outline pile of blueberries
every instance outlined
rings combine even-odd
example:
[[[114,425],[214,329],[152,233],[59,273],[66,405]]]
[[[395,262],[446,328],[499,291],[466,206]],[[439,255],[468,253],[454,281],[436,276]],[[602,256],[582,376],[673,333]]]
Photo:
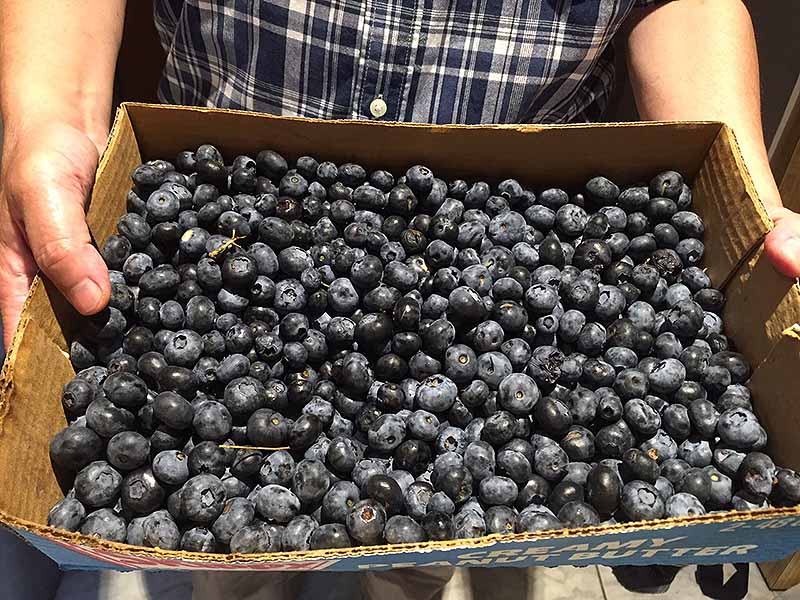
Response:
[[[605,177],[594,177],[574,196],[561,189],[526,190],[515,180],[446,183],[425,166],[412,166],[402,176],[300,156],[293,165],[270,149],[226,163],[217,147],[205,145],[179,154],[174,162],[155,160],[136,167],[126,213],[102,248],[114,288],[109,309],[86,320],[70,351],[77,376],[63,388],[62,403],[70,425],[55,435],[50,448],[52,464],[67,493],[49,512],[49,525],[117,542],[188,551],[252,553],[445,540],[797,504],[800,499],[800,475],[776,466],[763,451],[768,437],[753,412],[747,382],[751,368],[724,333],[721,313],[725,298],[702,269],[704,223],[692,209],[692,192],[678,172],[665,171],[646,184],[621,189]]]

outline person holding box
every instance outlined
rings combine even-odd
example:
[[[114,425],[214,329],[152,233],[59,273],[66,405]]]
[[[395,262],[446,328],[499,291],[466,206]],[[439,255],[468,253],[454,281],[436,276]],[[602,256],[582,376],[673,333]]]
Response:
[[[167,57],[159,94],[163,102],[250,110],[307,117],[451,123],[562,123],[600,120],[614,83],[613,47],[624,46],[636,101],[643,120],[721,120],[733,127],[756,189],[775,226],[766,241],[766,251],[778,271],[790,277],[800,276],[800,216],[784,208],[770,169],[761,128],[758,65],[751,20],[741,0],[615,0],[555,1],[490,0],[482,3],[441,0],[366,3],[332,0],[297,3],[280,0],[259,3],[183,0],[155,0],[155,19]],[[110,293],[109,275],[86,226],[84,210],[109,130],[115,68],[124,23],[125,0],[30,0],[0,3],[0,112],[5,127],[0,182],[0,303],[6,345],[12,340],[31,281],[40,268],[82,315],[95,314],[106,306]],[[447,579],[447,573],[433,583],[441,587]]]

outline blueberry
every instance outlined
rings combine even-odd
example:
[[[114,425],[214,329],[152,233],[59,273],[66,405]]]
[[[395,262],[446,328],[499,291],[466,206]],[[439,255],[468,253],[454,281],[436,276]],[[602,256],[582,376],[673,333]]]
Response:
[[[619,420],[599,430],[595,436],[595,447],[598,456],[606,458],[619,458],[628,449],[633,446],[635,440],[630,428],[624,420]]]
[[[513,372],[513,367],[509,359],[504,354],[494,351],[481,354],[478,358],[478,364],[477,375],[482,380],[492,389],[498,389],[502,381]],[[533,387],[529,391],[530,398],[534,397]]]
[[[594,439],[594,434],[587,429],[575,424],[560,442],[560,446],[564,449],[571,461],[582,461],[589,460],[593,457],[595,452]]]
[[[391,477],[381,474],[375,474],[368,478],[366,485],[366,493],[368,497],[378,503],[386,511],[387,515],[393,515],[402,511],[404,503],[404,494],[399,484]]]
[[[296,465],[292,479],[292,490],[302,503],[310,503],[318,501],[322,499],[329,488],[331,484],[330,476],[325,466],[321,461],[312,459],[304,459]]]
[[[225,503],[221,513],[212,524],[211,531],[220,544],[230,544],[231,540],[238,531],[252,523],[255,513],[254,505],[248,500],[244,498],[232,498]]]
[[[624,405],[623,410],[623,417],[632,430],[641,436],[647,437],[655,434],[661,426],[661,418],[658,412],[641,399],[637,398],[629,399]]]
[[[611,393],[606,393],[600,397],[597,405],[596,414],[599,418],[608,423],[613,423],[619,420],[623,413],[623,405],[619,397],[612,391]]]
[[[514,533],[516,529],[518,516],[516,510],[506,506],[492,506],[485,511],[484,518],[487,534],[498,533],[503,534]]]
[[[363,545],[374,545],[380,543],[383,538],[383,531],[387,524],[387,520],[386,513],[381,505],[371,499],[367,499],[358,502],[353,506],[346,518],[346,525],[349,535],[358,542]]]
[[[540,397],[540,392],[534,380],[526,374],[520,373],[513,373],[503,378],[499,384],[497,397],[499,405],[504,409],[516,415],[522,416],[531,414],[533,409]]]
[[[689,493],[681,492],[670,497],[665,504],[665,516],[669,518],[673,518],[689,516],[700,516],[707,513],[703,505],[696,497]]]
[[[607,341],[607,332],[605,328],[598,323],[587,323],[580,331],[576,344],[576,349],[580,352],[589,356],[597,356],[602,353],[604,347]]]
[[[125,542],[127,533],[125,520],[109,508],[102,508],[88,514],[82,524],[79,530],[81,534],[110,541],[121,542]]]
[[[230,432],[232,427],[232,416],[226,407],[221,403],[214,401],[205,401],[195,408],[192,423],[195,433],[202,439],[216,441],[224,440]]]
[[[167,550],[173,550],[178,548],[181,538],[181,534],[176,524],[167,510],[159,510],[146,517],[142,523],[143,531],[143,545],[150,547],[159,548]]]
[[[147,396],[147,388],[146,384],[142,379],[131,373],[127,372],[117,372],[109,375],[104,382],[102,388],[106,398],[119,407],[129,409],[134,409],[140,407],[146,402]]]
[[[558,481],[566,472],[566,468],[569,461],[568,456],[560,446],[556,445],[549,445],[536,451],[533,466],[535,472],[549,481]]]
[[[684,473],[683,477],[675,486],[676,491],[692,494],[702,503],[706,502],[710,498],[711,490],[711,482],[708,473],[701,469],[697,468],[690,468]]]
[[[194,444],[188,455],[188,467],[191,475],[196,475],[202,473],[210,473],[218,477],[222,477],[235,456],[235,454],[220,447],[216,442],[210,441],[204,441]]]
[[[153,473],[158,480],[167,485],[176,485],[180,486],[188,480],[190,475],[189,470],[188,457],[182,452],[175,450],[165,450],[157,454],[153,460]]]
[[[800,478],[796,472],[790,469],[777,469],[775,480],[773,484],[773,491],[775,496],[775,500],[781,505],[785,504],[794,504],[800,501]],[[714,481],[712,476],[712,494]],[[729,491],[730,480],[728,483],[728,487],[727,491]]]
[[[345,525],[337,523],[323,524],[314,531],[311,536],[309,546],[313,550],[332,548],[343,548],[350,547],[352,543]]]
[[[256,510],[260,516],[269,521],[279,523],[287,523],[293,519],[299,512],[301,507],[299,498],[290,490],[282,486],[274,484],[270,484],[263,487],[259,490],[255,498]]]
[[[767,508],[767,502],[759,497],[752,496],[743,490],[733,495],[731,501],[731,509],[738,511],[749,511]]]
[[[210,524],[221,514],[226,498],[225,490],[219,478],[210,474],[201,474],[193,477],[186,482],[181,489],[180,496],[181,510],[189,521],[200,524]]]
[[[548,396],[543,398],[536,404],[534,416],[538,425],[544,432],[556,435],[563,435],[573,423],[573,418],[568,405],[561,401]]]
[[[656,488],[651,484],[641,481],[631,481],[623,487],[620,505],[623,512],[627,518],[633,521],[640,520],[649,520],[661,518],[665,515],[665,504]]]
[[[457,513],[453,519],[453,527],[455,539],[469,539],[483,537],[486,532],[486,525],[484,516],[472,510],[462,510]]]
[[[773,487],[777,472],[774,464],[768,456],[760,452],[750,452],[743,459],[736,473],[736,482],[740,489],[755,498],[764,498],[769,496],[772,492]]]
[[[585,188],[588,198],[593,202],[601,206],[606,206],[614,204],[620,194],[619,187],[607,178],[599,176],[593,178],[588,181]]]
[[[619,467],[619,471],[624,481],[640,480],[649,483],[655,483],[660,473],[659,465],[653,457],[647,453],[637,448],[631,448],[624,453],[622,457],[622,461]]]
[[[255,523],[245,526],[238,530],[232,537],[229,545],[231,553],[257,553],[274,552],[281,549],[281,538],[282,532],[274,530],[261,523]]]
[[[600,524],[600,519],[598,514],[590,504],[582,501],[571,501],[562,506],[557,515],[558,520],[563,523],[566,527],[573,528],[589,527]]]
[[[443,492],[457,504],[464,502],[473,493],[473,479],[470,471],[464,465],[459,465],[449,469],[436,478],[434,486],[435,490]],[[411,493],[411,486],[406,494],[406,500],[407,506],[409,501],[409,493]]]
[[[686,369],[680,361],[674,358],[666,358],[655,364],[648,377],[650,387],[655,393],[668,394],[676,391],[683,382],[686,375]]]
[[[286,526],[283,532],[281,543],[283,551],[305,551],[311,549],[311,538],[314,532],[319,526],[317,522],[313,517],[306,515],[299,515],[290,521]]]
[[[181,537],[179,544],[181,550],[193,552],[204,552],[209,553],[214,551],[216,547],[216,540],[213,534],[207,529],[203,527],[195,527],[185,531]]]
[[[74,498],[64,498],[53,506],[48,513],[47,522],[49,526],[69,531],[77,531],[86,516],[86,510],[82,503]]]
[[[544,283],[536,283],[526,290],[524,299],[526,308],[532,313],[538,316],[543,315],[550,314],[558,302],[559,299],[558,292],[555,287]]]
[[[482,479],[478,485],[479,498],[484,504],[492,506],[497,505],[503,505],[508,506],[513,505],[516,500],[518,493],[518,488],[516,484],[512,479],[502,476],[491,475]]]
[[[289,431],[287,441],[288,445],[294,450],[305,450],[312,446],[322,432],[323,426],[322,421],[313,415],[307,414],[303,414],[293,422]]]
[[[622,482],[616,472],[612,468],[598,463],[589,473],[586,482],[586,499],[595,509],[599,514],[612,514],[619,505],[622,489]]]
[[[437,453],[442,454],[449,452],[454,452],[461,455],[465,452],[467,444],[466,434],[463,430],[456,427],[446,426],[441,429],[439,433],[435,444]]]
[[[517,420],[512,414],[506,411],[498,410],[491,414],[485,419],[483,428],[481,434],[482,438],[496,447],[498,447],[510,441],[516,434]]]
[[[694,467],[705,467],[710,465],[712,461],[712,448],[710,443],[706,440],[694,440],[690,438],[681,443],[679,447],[679,457],[687,462]]]
[[[531,505],[520,512],[518,519],[517,532],[533,532],[558,529],[563,528],[563,525],[549,509],[545,507],[536,505]]]
[[[596,393],[591,390],[578,385],[569,395],[567,399],[572,417],[573,423],[579,425],[590,425],[595,419],[599,400]]]
[[[730,505],[732,494],[732,480],[713,466],[708,466],[703,469],[707,476],[710,482],[710,494],[706,504],[710,509],[721,509]]]
[[[258,380],[248,376],[244,376],[233,380],[226,385],[224,393],[224,404],[229,411],[234,420],[242,420],[248,417],[263,406],[265,401],[266,391],[264,385]]]

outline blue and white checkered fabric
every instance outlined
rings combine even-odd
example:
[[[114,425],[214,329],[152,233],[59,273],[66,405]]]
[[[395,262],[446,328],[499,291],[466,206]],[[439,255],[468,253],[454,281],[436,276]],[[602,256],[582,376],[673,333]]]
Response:
[[[387,105],[383,120],[447,123],[569,122],[599,120],[614,82],[612,39],[632,9],[665,0],[155,0],[156,23],[168,56],[159,94],[163,102],[251,110],[276,114],[324,118],[371,119],[370,103],[380,96]]]

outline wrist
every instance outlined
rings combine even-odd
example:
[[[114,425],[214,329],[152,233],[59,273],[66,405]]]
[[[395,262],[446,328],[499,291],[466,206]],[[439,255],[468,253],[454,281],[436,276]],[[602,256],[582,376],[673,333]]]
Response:
[[[76,94],[55,92],[48,89],[47,94],[39,94],[46,97],[40,101],[32,103],[26,100],[33,95],[15,94],[13,98],[5,98],[2,104],[2,118],[4,125],[4,143],[6,148],[14,147],[17,139],[36,134],[54,125],[69,127],[87,136],[95,145],[101,155],[105,147],[110,127],[110,101],[82,92]]]
[[[61,130],[67,128],[84,135],[90,140],[97,149],[98,155],[102,155],[105,148],[110,127],[107,119],[89,120],[82,115],[69,111],[49,110],[47,111],[35,111],[18,117],[12,115],[8,120],[4,114],[3,119],[4,128],[3,135],[3,143],[4,153],[12,151],[19,141],[40,138],[42,134],[57,129]]]

